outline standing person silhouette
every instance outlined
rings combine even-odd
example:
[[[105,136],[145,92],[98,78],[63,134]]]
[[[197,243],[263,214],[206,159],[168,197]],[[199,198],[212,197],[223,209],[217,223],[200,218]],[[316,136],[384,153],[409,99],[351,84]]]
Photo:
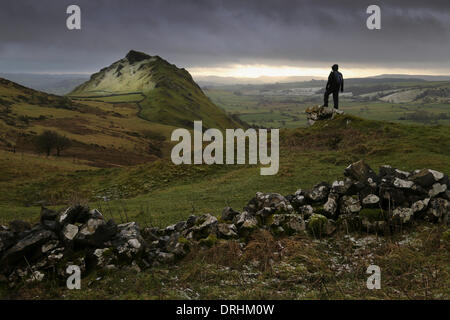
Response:
[[[332,70],[328,78],[328,80],[324,96],[324,107],[328,107],[328,102],[330,93],[331,94],[333,94],[333,98],[334,106],[335,109],[338,109],[339,103],[339,89],[342,93],[343,92],[344,84],[343,75],[338,70],[338,66],[339,65],[335,64],[332,66]]]

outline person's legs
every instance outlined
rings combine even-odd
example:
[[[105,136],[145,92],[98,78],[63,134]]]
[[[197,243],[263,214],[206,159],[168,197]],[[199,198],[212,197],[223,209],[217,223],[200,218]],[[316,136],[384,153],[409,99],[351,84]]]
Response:
[[[322,106],[328,107],[329,96],[331,93],[331,91],[327,90],[326,90],[324,94],[324,105]]]
[[[335,91],[333,92],[333,96],[334,108],[337,109],[338,109],[339,105],[339,91]]]

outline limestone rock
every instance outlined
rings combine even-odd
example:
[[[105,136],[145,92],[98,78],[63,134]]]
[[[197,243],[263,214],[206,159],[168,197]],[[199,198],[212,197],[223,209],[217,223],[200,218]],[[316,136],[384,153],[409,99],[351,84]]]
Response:
[[[343,112],[344,111],[333,108],[321,106],[312,106],[314,107],[310,107],[305,110],[306,116],[309,124],[312,125],[317,121],[331,119],[333,119],[336,114],[343,114]]]
[[[394,209],[392,213],[392,218],[393,216],[394,221],[397,221],[403,224],[407,224],[407,223],[411,222],[411,221],[413,217],[413,210],[410,208],[403,208],[399,207],[399,208]]]
[[[240,234],[244,234],[250,232],[255,229],[257,228],[258,222],[255,216],[250,213],[244,210],[241,214],[237,215],[233,221],[233,222],[237,227],[239,231]]]
[[[235,225],[233,224],[220,223],[219,225],[218,223],[218,236],[219,238],[228,239],[234,238],[238,236],[238,231]]]
[[[343,214],[355,214],[361,211],[362,207],[360,203],[359,198],[354,196],[343,196],[340,201],[340,206],[342,215]]]
[[[225,207],[222,212],[222,216],[221,216],[223,221],[231,221],[233,220],[235,216],[239,214],[240,213],[234,210],[230,207]]]
[[[333,217],[336,215],[338,207],[338,199],[339,199],[338,195],[331,193],[330,193],[327,201],[324,205],[323,207],[324,211],[328,214],[329,217]]]
[[[81,226],[78,234],[75,239],[76,243],[83,246],[102,248],[105,246],[105,243],[113,239],[113,237],[118,233],[118,227],[112,219],[107,222],[101,219],[90,218],[86,223]]]
[[[193,236],[194,240],[199,240],[206,237],[211,234],[215,234],[217,233],[217,229],[218,221],[216,217],[211,215],[212,214],[207,214],[200,216],[197,220],[195,225],[191,230],[193,234]]]
[[[274,209],[278,213],[290,213],[293,211],[293,207],[285,197],[277,193],[267,193],[257,192],[255,198],[251,199],[244,210],[254,214],[265,207],[269,207]]]
[[[348,166],[344,171],[344,175],[360,182],[364,184],[369,184],[378,181],[378,177],[376,174],[364,161],[360,160],[360,161],[354,163]]]
[[[312,203],[318,202],[322,202],[327,200],[330,189],[330,187],[327,182],[322,182],[320,183],[315,185],[312,189],[307,191],[306,194],[306,198]]]
[[[379,207],[380,198],[377,195],[373,194],[369,194],[369,195],[365,197],[362,201],[362,204],[364,207],[373,208]]]
[[[442,198],[434,198],[430,200],[426,216],[427,219],[433,222],[446,222],[448,218],[447,217],[450,210],[450,202]]]
[[[430,197],[435,197],[442,193],[443,193],[447,190],[447,186],[446,184],[434,183],[428,193]]]
[[[383,165],[385,166],[381,166],[379,170],[379,174],[380,178],[387,177],[391,177],[403,179],[407,179],[411,174],[410,173],[405,171],[399,170],[388,165]]]
[[[409,177],[410,180],[419,185],[425,188],[431,187],[434,184],[443,178],[444,178],[444,174],[440,172],[433,170],[427,169],[423,169],[419,171],[414,173],[413,175]]]
[[[114,237],[110,242],[112,247],[116,250],[118,254],[129,258],[133,258],[143,251],[145,244],[144,240],[140,234],[139,225],[135,222],[128,222],[130,223],[121,224],[117,226],[117,233]],[[107,246],[110,246],[109,243],[106,243]]]
[[[66,224],[62,231],[62,235],[65,241],[72,241],[78,233],[79,229],[76,225],[72,224]]]
[[[411,209],[412,209],[414,214],[424,211],[427,207],[430,200],[430,198],[425,198],[427,199],[419,200],[417,201],[412,204]]]
[[[288,234],[288,235],[300,232],[305,230],[306,226],[305,222],[301,216],[296,214],[275,214],[273,217],[273,221],[270,227],[273,231],[274,229],[276,234],[282,232]]]
[[[50,240],[57,239],[56,235],[52,232],[41,227],[42,226],[37,226],[30,231],[24,238],[20,240],[7,250],[4,253],[0,261],[0,270],[9,270],[15,267],[15,264],[19,262],[25,263],[24,257],[26,257],[28,261],[32,261],[36,258],[41,256],[42,254],[41,250],[38,249],[45,243]]]

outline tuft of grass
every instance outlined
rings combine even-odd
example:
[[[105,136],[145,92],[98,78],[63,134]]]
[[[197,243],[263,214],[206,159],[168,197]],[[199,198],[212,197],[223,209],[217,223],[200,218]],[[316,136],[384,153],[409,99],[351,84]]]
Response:
[[[328,223],[328,219],[324,216],[316,213],[311,216],[309,221],[308,224],[308,230],[316,237],[321,237],[325,232],[326,227]]]
[[[381,221],[385,220],[382,210],[378,208],[364,208],[360,211],[359,215],[361,219],[366,219],[370,222]]]

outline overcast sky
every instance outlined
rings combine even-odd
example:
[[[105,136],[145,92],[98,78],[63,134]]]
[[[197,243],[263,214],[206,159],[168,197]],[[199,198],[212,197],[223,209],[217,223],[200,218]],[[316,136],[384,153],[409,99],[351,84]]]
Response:
[[[143,51],[151,55],[158,55],[175,64],[201,74],[225,74],[224,70],[255,65],[263,70],[280,67],[306,69],[327,68],[335,62],[348,69],[381,71],[407,71],[411,73],[450,74],[450,0],[364,1],[335,1],[229,0],[220,1],[210,0],[199,1],[141,0],[0,0],[0,72],[94,72],[123,57],[131,49]],[[66,7],[71,4],[78,4],[82,11],[82,31],[69,31],[66,27]],[[381,8],[381,30],[370,30],[366,29],[367,7],[371,4],[378,4]]]

